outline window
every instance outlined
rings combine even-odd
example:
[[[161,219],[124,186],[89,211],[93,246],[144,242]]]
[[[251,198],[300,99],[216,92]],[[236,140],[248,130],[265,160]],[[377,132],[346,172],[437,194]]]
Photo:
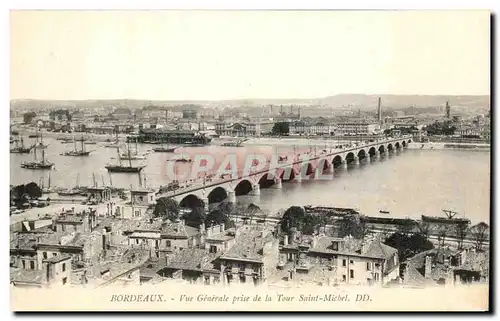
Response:
[[[171,247],[171,242],[172,241],[168,240],[166,242],[166,247]]]
[[[62,224],[61,226],[63,233],[66,229],[66,228],[64,224]]]
[[[352,260],[350,260],[350,264],[354,264],[354,261]]]
[[[344,275],[346,274],[342,275],[342,281],[345,282],[346,282],[346,275]]]
[[[53,253],[53,257],[57,256],[57,253]]]
[[[217,251],[217,247],[212,245],[211,244],[209,251],[211,253],[216,253]]]
[[[155,248],[159,248],[159,242],[157,239],[155,242]]]
[[[139,200],[142,201],[144,200],[143,196],[139,196]]]
[[[332,248],[334,251],[338,251],[338,244],[339,246],[338,242],[333,242],[332,244]]]
[[[375,273],[374,276],[374,280],[377,281],[379,280],[379,273]]]
[[[342,262],[342,266],[345,267],[346,265],[346,259],[343,259]]]
[[[43,252],[43,259],[47,259],[47,252]]]
[[[26,262],[27,261],[23,260],[22,261],[23,268],[26,268]]]
[[[136,244],[139,244],[139,239],[136,239]]]
[[[350,278],[353,279],[354,277],[354,270],[351,269],[350,272]]]
[[[62,265],[62,272],[65,272],[66,270],[66,265],[64,262]]]
[[[34,261],[30,261],[30,269],[34,270],[35,268],[35,262]]]
[[[67,282],[67,277],[66,277],[62,279],[62,283],[64,286]]]
[[[140,211],[138,210],[135,211],[135,215],[136,217],[140,216]]]
[[[245,283],[246,279],[244,275],[241,275],[240,278],[240,283]]]
[[[371,271],[371,262],[367,262],[366,265],[366,269],[367,271]]]

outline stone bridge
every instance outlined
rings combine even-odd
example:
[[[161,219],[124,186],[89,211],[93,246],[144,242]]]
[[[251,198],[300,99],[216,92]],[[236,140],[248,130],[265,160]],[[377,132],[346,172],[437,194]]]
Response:
[[[329,151],[325,150],[315,154],[307,153],[292,155],[293,159],[277,163],[272,165],[269,159],[266,168],[235,178],[220,178],[195,184],[166,193],[159,193],[156,198],[165,197],[172,198],[179,202],[180,206],[190,208],[203,207],[208,211],[209,204],[225,201],[236,202],[236,196],[243,195],[260,195],[260,188],[282,188],[282,183],[287,181],[300,182],[306,179],[313,179],[332,178],[336,168],[347,168],[347,164],[356,164],[371,159],[376,159],[381,155],[403,150],[412,140],[412,136],[402,136],[402,137],[386,139],[365,143],[352,144],[348,147]]]

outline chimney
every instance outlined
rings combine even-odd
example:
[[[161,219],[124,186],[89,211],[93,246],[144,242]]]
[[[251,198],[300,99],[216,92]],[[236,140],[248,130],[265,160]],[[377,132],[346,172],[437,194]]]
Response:
[[[220,231],[222,235],[225,231],[225,223],[221,223],[220,227]]]
[[[213,233],[213,227],[211,227],[206,230],[207,232],[207,237],[212,237]]]
[[[431,256],[426,256],[425,261],[425,268],[424,277],[427,278],[431,278],[432,266],[432,260]]]
[[[289,236],[287,235],[284,236],[283,245],[286,246],[288,245],[288,240]]]
[[[102,232],[102,249],[105,250],[106,250],[107,242],[107,234],[106,229],[103,229]]]
[[[313,236],[311,243],[311,248],[315,248],[317,244],[317,236]]]

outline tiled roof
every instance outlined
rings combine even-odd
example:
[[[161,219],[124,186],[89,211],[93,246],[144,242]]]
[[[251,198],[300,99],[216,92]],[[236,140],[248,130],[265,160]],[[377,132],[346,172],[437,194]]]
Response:
[[[71,256],[69,255],[55,255],[57,256],[53,256],[47,259],[44,259],[43,262],[53,263],[57,263],[68,259],[71,259]]]
[[[371,257],[375,257],[379,258],[388,259],[398,252],[395,248],[389,246],[378,241],[374,241],[372,242],[371,242],[366,253],[362,253],[365,255]]]
[[[206,250],[197,248],[188,248],[181,250],[175,254],[168,258],[167,265],[166,267],[172,269],[190,270],[197,271],[210,270],[214,270],[215,268],[213,261],[221,254],[213,253],[208,253]]]
[[[270,232],[263,231],[250,227],[246,227],[241,230],[236,240],[236,244],[230,248],[230,249],[223,257],[224,259],[228,259],[257,261],[261,262],[263,258],[262,251],[263,248],[266,243],[272,241],[274,238]],[[264,237],[262,237],[262,232],[266,233]]]
[[[42,284],[43,280],[44,274],[42,270],[29,270],[25,269],[11,268],[10,271],[10,281],[13,282],[29,283],[36,284]]]

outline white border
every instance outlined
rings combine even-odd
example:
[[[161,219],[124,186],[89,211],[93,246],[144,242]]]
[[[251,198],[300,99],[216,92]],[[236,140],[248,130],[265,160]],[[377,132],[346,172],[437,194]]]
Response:
[[[459,0],[449,1],[427,0],[412,0],[408,1],[396,0],[375,1],[365,0],[336,1],[318,0],[306,0],[302,1],[292,0],[285,1],[267,0],[251,0],[247,2],[231,0],[178,0],[174,1],[128,0],[105,1],[101,0],[71,1],[54,0],[46,1],[24,0],[2,2],[2,6],[6,10],[2,10],[1,39],[4,46],[2,53],[3,70],[9,71],[9,30],[9,10],[22,9],[30,9],[34,10],[41,9],[81,9],[112,9],[117,10],[126,9],[130,10],[169,9],[230,9],[234,10],[239,9],[276,9],[287,10],[294,9],[311,10],[334,9],[364,10],[375,9],[381,10],[402,9],[489,9],[498,14],[499,0],[481,0],[469,1]],[[3,84],[1,88],[2,102],[2,120],[6,123],[2,126],[4,135],[0,141],[2,154],[0,159],[6,174],[9,170],[9,156],[7,142],[9,123],[9,75],[7,71],[2,79]],[[9,312],[9,294],[7,284],[9,271],[6,261],[0,268],[3,276],[4,284],[2,288],[1,297],[4,308],[6,319],[14,318],[13,314]],[[4,240],[3,244],[7,244],[9,233],[9,220],[7,212],[7,202],[3,204],[4,212],[1,217],[6,222],[2,223]],[[442,315],[436,316],[421,316],[420,318],[432,319],[437,318],[451,318],[455,316]],[[254,318],[288,318],[288,316],[269,315],[271,316],[258,315]],[[91,318],[95,320],[108,318],[112,316],[88,315],[84,318]],[[3,196],[8,194],[7,185],[5,181],[1,186]],[[210,317],[220,318],[219,314],[215,316],[192,315],[186,318]],[[500,218],[496,217],[495,231],[497,231]],[[174,314],[159,317],[175,318]],[[326,318],[341,317],[340,315],[333,316],[325,315]],[[40,316],[30,316],[25,319],[34,319]],[[7,245],[3,245],[2,249],[7,252]],[[233,318],[237,316],[231,314],[225,317]],[[353,318],[355,319],[362,318],[362,314]],[[496,130],[494,130],[495,140],[497,142]],[[364,316],[374,318],[373,314]],[[495,259],[498,257],[498,251],[496,251]],[[499,40],[496,34],[494,40]],[[304,317],[304,315],[297,315],[297,317]],[[498,301],[498,292],[495,296]],[[499,199],[495,193],[494,198]],[[496,106],[491,106],[497,111]],[[2,256],[7,258],[7,253]],[[381,315],[375,317],[387,317]],[[393,317],[401,317],[400,314]],[[498,150],[496,144],[494,148]],[[497,174],[494,179],[498,179]],[[494,279],[498,280],[498,276]]]

